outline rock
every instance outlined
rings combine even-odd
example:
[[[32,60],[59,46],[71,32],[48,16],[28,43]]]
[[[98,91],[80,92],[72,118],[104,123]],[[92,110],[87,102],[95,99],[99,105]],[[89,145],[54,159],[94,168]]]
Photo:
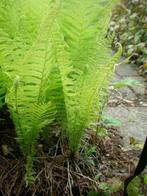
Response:
[[[124,64],[126,65],[121,65],[117,67],[115,76],[114,77],[112,82],[124,79],[131,78],[136,80],[145,84],[145,86],[133,86],[132,88],[133,90],[127,87],[120,89],[115,92],[110,96],[109,103],[113,102],[114,100],[116,103],[117,99],[119,104],[110,104],[105,111],[105,115],[110,116],[113,118],[119,119],[121,122],[120,132],[123,137],[124,145],[125,148],[130,148],[130,144],[129,143],[130,137],[134,137],[139,143],[143,143],[145,141],[147,134],[147,100],[143,98],[145,97],[145,93],[146,83],[144,83],[144,78],[139,76],[137,72],[134,67],[128,64]],[[139,100],[138,101],[139,104],[135,105],[132,101],[140,98],[141,96],[141,101]],[[133,103],[126,106],[121,99],[123,99],[131,103],[132,102]],[[135,96],[139,94],[139,97]]]

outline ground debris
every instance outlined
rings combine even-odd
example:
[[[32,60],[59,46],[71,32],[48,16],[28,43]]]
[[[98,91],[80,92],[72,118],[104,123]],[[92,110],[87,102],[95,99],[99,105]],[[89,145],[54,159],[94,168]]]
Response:
[[[98,137],[93,131],[87,130],[86,136],[83,140],[83,144],[79,152],[74,157],[70,157],[69,150],[67,146],[67,142],[66,138],[58,138],[54,135],[49,139],[55,143],[53,144],[44,146],[43,143],[47,144],[47,141],[40,141],[39,147],[39,152],[38,157],[35,163],[36,180],[34,184],[30,188],[26,188],[24,180],[24,161],[22,156],[18,156],[19,152],[14,151],[14,156],[4,156],[1,151],[0,158],[0,191],[1,195],[5,195],[9,196],[14,195],[47,195],[56,196],[60,195],[69,196],[88,195],[88,191],[94,190],[98,192],[100,191],[99,184],[102,182],[106,182],[110,183],[112,178],[117,178],[123,181],[134,169],[138,160],[138,156],[139,152],[134,153],[134,152],[127,151],[121,146],[122,138],[116,128],[110,128],[108,136],[104,138],[102,137]],[[95,146],[95,150],[91,154],[87,154],[86,150],[94,146]],[[10,142],[11,146],[10,147],[15,149],[15,142]],[[117,195],[121,194],[121,190]],[[54,148],[55,145],[58,148]]]

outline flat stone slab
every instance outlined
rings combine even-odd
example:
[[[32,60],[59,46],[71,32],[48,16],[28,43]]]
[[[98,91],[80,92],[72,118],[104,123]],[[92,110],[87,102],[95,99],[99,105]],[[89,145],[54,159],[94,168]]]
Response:
[[[112,117],[113,118],[120,120],[121,124],[120,131],[124,139],[124,145],[125,147],[129,147],[129,141],[130,137],[133,137],[140,143],[144,142],[147,135],[147,107],[129,107],[121,106],[121,105],[117,107],[108,107],[106,113],[107,115]]]
[[[123,141],[124,143],[124,147],[129,148],[130,148],[130,143],[129,145],[130,137],[134,137],[139,143],[143,143],[145,140],[147,136],[147,99],[143,98],[145,97],[145,89],[147,85],[144,78],[138,75],[137,71],[135,70],[135,66],[134,66],[127,64],[123,64],[125,65],[121,65],[116,68],[116,72],[114,76],[110,85],[117,81],[130,78],[139,82],[143,84],[145,86],[136,86],[130,87],[134,90],[133,91],[129,88],[127,87],[120,89],[119,89],[110,96],[109,101],[113,101],[122,99],[130,101],[130,103],[134,100],[138,99],[140,101],[140,98],[141,98],[143,100],[143,104],[133,105],[129,105],[127,106],[123,104],[114,105],[116,106],[111,105],[107,107],[105,112],[103,113],[106,115],[116,119],[120,120],[121,122],[120,132],[124,139]],[[140,97],[139,99],[136,95],[137,93]]]
[[[121,76],[126,77],[124,76],[128,77],[131,76],[129,77],[138,76],[138,74],[135,69],[136,67],[134,65],[128,64],[122,64],[124,65],[117,66],[116,69],[116,73],[117,73]]]

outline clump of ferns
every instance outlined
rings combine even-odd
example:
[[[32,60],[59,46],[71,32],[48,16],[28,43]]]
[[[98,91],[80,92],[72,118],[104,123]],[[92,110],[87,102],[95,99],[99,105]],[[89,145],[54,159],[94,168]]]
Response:
[[[9,77],[9,84],[6,91],[5,100],[11,114],[16,130],[18,143],[26,159],[26,183],[31,184],[34,180],[34,175],[33,164],[36,154],[36,146],[41,133],[45,127],[51,125],[56,120],[61,128],[62,134],[68,138],[70,150],[73,156],[78,151],[86,129],[90,124],[98,119],[98,113],[100,114],[115,62],[119,59],[121,53],[120,49],[115,55],[110,56],[111,51],[109,46],[109,42],[105,37],[112,7],[116,4],[116,0],[107,1],[99,0],[74,0],[70,1],[66,0],[25,0],[7,1],[1,0],[0,5],[0,65]],[[3,88],[2,83],[6,82],[4,78],[0,83],[0,89]],[[0,98],[4,95],[0,91]]]

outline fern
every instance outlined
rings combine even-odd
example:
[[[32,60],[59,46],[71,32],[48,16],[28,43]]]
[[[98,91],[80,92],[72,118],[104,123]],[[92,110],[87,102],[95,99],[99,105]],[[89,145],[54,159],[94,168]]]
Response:
[[[5,103],[5,96],[7,91],[7,87],[9,83],[9,80],[6,74],[6,72],[5,74],[0,66],[0,108],[2,108],[2,107]]]
[[[10,78],[14,82],[12,86],[9,90],[6,96],[6,102],[8,106],[12,116],[16,129],[19,143],[24,154],[30,162],[26,164],[27,178],[29,182],[31,180],[30,175],[32,168],[33,158],[36,152],[35,148],[41,129],[53,121],[55,112],[55,108],[50,103],[45,101],[45,97],[46,81],[49,76],[50,72],[52,68],[52,52],[50,52],[52,49],[52,41],[49,35],[52,27],[54,23],[59,5],[56,4],[52,7],[48,6],[48,13],[42,14],[42,19],[38,27],[38,31],[36,37],[32,43],[29,39],[28,42],[31,43],[26,50],[25,45],[22,45],[21,51],[22,53],[21,57],[14,59],[10,61],[6,61],[7,63],[3,65]],[[17,36],[17,40],[20,39],[20,43],[23,41],[21,36]],[[18,33],[22,34],[22,28]],[[12,55],[11,50],[9,55]],[[26,35],[26,42],[28,37]],[[15,38],[13,38],[15,44]],[[14,53],[14,57],[16,56]]]
[[[107,85],[111,75],[113,71],[113,66],[115,62],[116,62],[120,55],[121,51],[113,57],[110,56],[111,51],[109,47],[109,41],[105,37],[107,24],[110,16],[110,12],[112,8],[116,1],[110,1],[104,5],[102,1],[92,0],[94,1],[81,0],[83,1],[73,0],[72,2],[64,1],[63,10],[60,15],[61,27],[68,45],[67,49],[71,55],[72,64],[74,71],[71,76],[73,78],[76,95],[74,99],[74,110],[72,107],[72,118],[70,119],[69,126],[67,132],[69,139],[69,144],[71,148],[74,152],[78,150],[82,137],[84,134],[85,130],[90,124],[93,121],[97,118],[98,120],[98,114],[102,111],[103,100],[106,94]]]
[[[109,47],[110,43],[105,37],[106,33],[107,24],[109,20],[111,10],[116,1],[114,0],[109,1],[97,0],[71,0],[9,0],[0,2],[0,65],[2,69],[0,75],[5,76],[0,78],[0,105],[3,104],[4,96],[16,128],[17,136],[18,141],[26,159],[26,180],[28,183],[32,182],[34,173],[33,168],[33,162],[35,158],[37,144],[41,131],[55,120],[57,120],[62,130],[62,134],[67,136],[69,140],[69,145],[72,152],[76,152],[79,148],[86,129],[99,118],[107,92],[108,82],[110,80],[114,64],[120,56],[121,50],[113,56],[110,55],[111,51]]]
[[[52,51],[55,57],[55,65],[53,70],[52,71],[51,78],[49,78],[49,83],[53,84],[49,86],[47,92],[48,92],[46,96],[56,105],[57,111],[58,113],[56,117],[59,122],[62,126],[62,130],[66,130],[69,125],[70,119],[69,119],[71,114],[70,114],[72,110],[72,106],[74,106],[73,100],[75,100],[73,98],[75,95],[74,89],[73,82],[72,78],[69,77],[70,73],[74,71],[73,67],[72,67],[69,53],[66,50],[66,46],[64,40],[64,38],[60,29],[60,27],[57,22],[51,30],[51,38],[54,45],[52,49]]]

